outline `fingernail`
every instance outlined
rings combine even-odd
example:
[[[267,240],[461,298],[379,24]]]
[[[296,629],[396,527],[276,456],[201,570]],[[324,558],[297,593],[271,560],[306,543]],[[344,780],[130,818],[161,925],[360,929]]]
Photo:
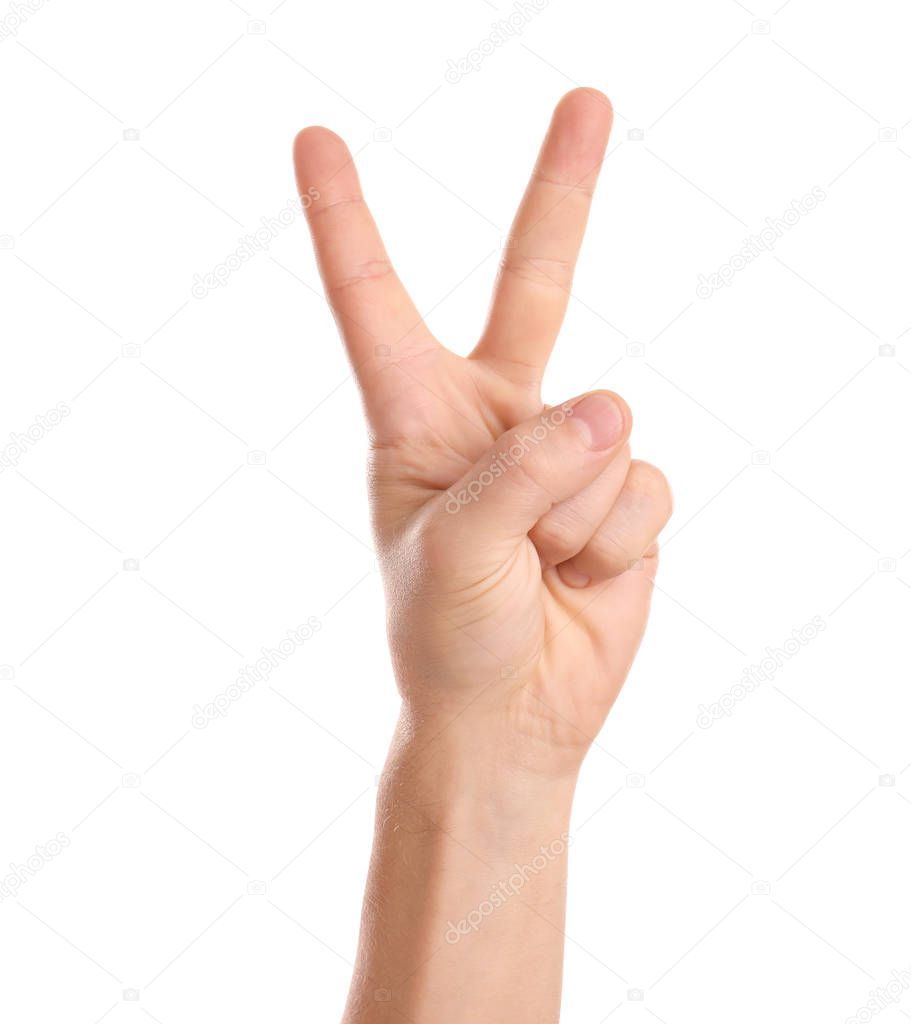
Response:
[[[596,451],[608,449],[618,442],[624,429],[623,415],[618,405],[612,397],[603,393],[595,393],[584,398],[572,407],[572,417],[579,425],[588,447]]]
[[[568,564],[564,563],[557,567],[558,573],[565,584],[573,588],[580,589],[587,587],[591,583],[591,578]]]

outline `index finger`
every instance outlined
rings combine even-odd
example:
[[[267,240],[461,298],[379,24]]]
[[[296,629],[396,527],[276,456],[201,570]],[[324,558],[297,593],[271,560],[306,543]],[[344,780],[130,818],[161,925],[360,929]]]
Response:
[[[378,344],[393,346],[420,329],[423,338],[427,333],[420,316],[393,268],[375,223],[364,200],[353,159],[343,139],[324,127],[310,127],[300,132],[294,142],[294,163],[298,190],[304,206],[327,298],[333,310],[352,362],[363,382],[363,370],[374,360]]]

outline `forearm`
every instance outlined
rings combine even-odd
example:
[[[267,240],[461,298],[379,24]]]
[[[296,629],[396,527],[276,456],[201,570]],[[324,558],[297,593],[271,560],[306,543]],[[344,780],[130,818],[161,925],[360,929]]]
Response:
[[[574,778],[546,779],[507,768],[498,745],[452,728],[432,738],[400,728],[385,770],[378,798],[375,842],[363,914],[357,965],[344,1024],[385,1024],[390,1021],[441,1024],[470,1021],[474,1024],[554,1024],[559,1018],[569,817]]]

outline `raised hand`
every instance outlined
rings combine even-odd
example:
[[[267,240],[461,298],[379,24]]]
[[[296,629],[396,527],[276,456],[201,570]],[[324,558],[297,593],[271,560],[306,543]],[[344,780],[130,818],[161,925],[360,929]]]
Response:
[[[325,128],[306,128],[294,142],[295,167],[300,195],[319,195],[306,210],[324,285],[363,394],[372,447],[370,482],[373,518],[386,588],[390,644],[410,731],[492,754],[505,765],[554,775],[573,774],[619,692],[644,631],[657,559],[656,538],[670,515],[671,497],[664,476],[650,464],[631,460],[628,441],[632,417],[622,398],[599,391],[548,409],[541,404],[540,382],[569,300],[572,276],[613,117],[609,101],[595,90],[577,89],[563,98],[556,111],[510,233],[486,327],[467,359],[449,352],[431,335],[393,269],[364,200],[350,153],[340,138]]]

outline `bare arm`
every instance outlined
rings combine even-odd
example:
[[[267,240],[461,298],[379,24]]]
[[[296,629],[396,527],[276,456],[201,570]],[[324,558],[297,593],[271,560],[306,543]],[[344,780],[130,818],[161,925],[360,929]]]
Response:
[[[496,768],[462,747],[463,738],[451,735],[419,750],[420,738],[395,743],[380,792],[373,858],[364,909],[358,964],[345,1019],[348,1024],[400,1021],[555,1022],[559,1016],[571,779],[558,782],[489,777]]]
[[[512,228],[487,324],[469,358],[456,357],[433,338],[395,274],[363,199],[350,155],[340,138],[323,128],[306,129],[295,141],[295,167],[324,283],[361,387],[373,449],[370,477],[375,534],[386,588],[390,645],[403,711],[381,787],[373,858],[346,1024],[554,1022],[559,1018],[568,825],[576,772],[622,686],[644,630],[657,560],[656,538],[670,513],[670,494],[661,472],[630,457],[631,412],[619,396],[603,391],[581,395],[550,409],[541,405],[540,382],[567,305],[573,272],[611,124],[610,104],[601,93],[581,88],[560,101]]]

